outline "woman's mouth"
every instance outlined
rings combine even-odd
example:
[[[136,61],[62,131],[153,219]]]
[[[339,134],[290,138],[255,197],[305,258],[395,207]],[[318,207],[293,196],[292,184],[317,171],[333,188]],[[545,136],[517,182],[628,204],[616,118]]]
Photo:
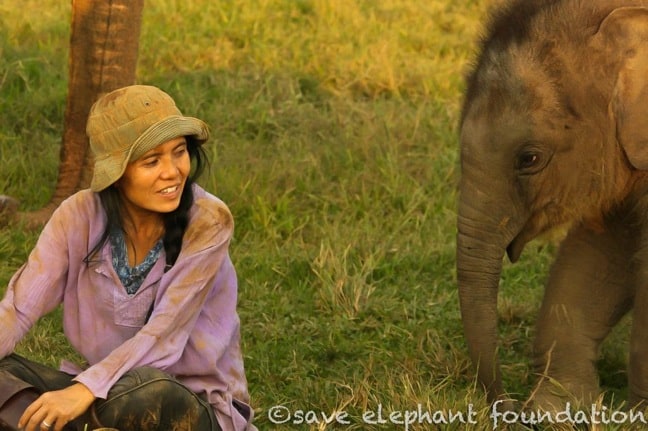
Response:
[[[163,195],[170,195],[176,193],[180,187],[177,185],[169,187],[168,187],[160,191],[159,193]]]

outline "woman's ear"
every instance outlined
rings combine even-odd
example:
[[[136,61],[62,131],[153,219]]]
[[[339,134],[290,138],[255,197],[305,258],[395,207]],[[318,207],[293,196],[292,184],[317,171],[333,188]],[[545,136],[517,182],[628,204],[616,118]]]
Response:
[[[604,54],[617,59],[615,68],[617,75],[610,77],[615,83],[610,109],[617,127],[616,135],[630,162],[636,169],[648,170],[648,8],[640,7],[623,7],[613,10],[602,22],[598,31],[594,36],[594,41]]]

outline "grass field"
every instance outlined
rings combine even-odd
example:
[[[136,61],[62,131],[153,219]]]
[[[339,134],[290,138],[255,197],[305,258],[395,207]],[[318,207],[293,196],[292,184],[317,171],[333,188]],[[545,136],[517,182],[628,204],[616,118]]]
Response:
[[[454,270],[456,184],[459,177],[457,127],[464,75],[491,0],[273,0],[191,1],[161,0],[145,4],[137,81],[162,87],[174,96],[185,113],[205,119],[212,128],[212,168],[201,184],[228,203],[236,219],[236,234],[230,250],[240,278],[240,310],[247,376],[260,430],[319,429],[438,429],[430,425],[398,425],[388,414],[420,409],[432,412],[475,412],[476,425],[454,424],[439,429],[492,429],[482,391],[476,386],[462,336]],[[21,2],[0,1],[0,193],[20,198],[23,209],[36,209],[46,203],[55,183],[66,93],[70,2],[25,0]],[[534,376],[529,361],[533,324],[554,245],[530,246],[516,266],[505,264],[500,297],[502,359],[506,388],[523,400],[532,390]],[[53,365],[72,354],[60,330],[57,311],[41,321],[19,347],[21,353]],[[621,325],[602,351],[602,381],[611,396],[625,397],[626,325]],[[0,292],[26,258],[38,234],[7,228],[0,230]],[[338,413],[342,423],[326,426],[321,415]],[[270,414],[292,413],[284,425]],[[386,423],[369,423],[380,408]]]

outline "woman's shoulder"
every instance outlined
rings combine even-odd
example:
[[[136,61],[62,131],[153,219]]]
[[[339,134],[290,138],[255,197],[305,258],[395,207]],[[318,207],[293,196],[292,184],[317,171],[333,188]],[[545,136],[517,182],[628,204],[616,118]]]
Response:
[[[233,217],[227,205],[220,199],[205,190],[194,183],[193,187],[194,199],[194,203],[190,213],[189,223],[185,235],[185,240],[197,248],[209,247],[218,243],[229,241],[233,234],[234,226],[234,222]]]
[[[44,227],[43,232],[44,235],[68,236],[70,238],[84,238],[89,235],[94,238],[102,231],[105,224],[105,215],[102,209],[100,200],[97,194],[89,190],[83,190],[75,193],[64,200],[57,207]]]
[[[233,225],[233,217],[229,208],[222,200],[210,193],[198,185],[194,184],[193,186],[194,202],[194,207],[192,210],[191,218],[210,218],[214,222],[226,226]]]
[[[73,194],[64,200],[60,204],[53,214],[53,218],[62,217],[75,217],[76,220],[94,217],[102,213],[100,200],[98,195],[89,189],[84,189]]]

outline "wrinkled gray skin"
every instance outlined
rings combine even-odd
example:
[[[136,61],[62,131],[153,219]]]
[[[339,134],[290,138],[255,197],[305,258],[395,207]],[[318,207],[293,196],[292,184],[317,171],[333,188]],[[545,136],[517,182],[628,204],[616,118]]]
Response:
[[[11,197],[3,195],[0,195],[0,218],[5,214],[9,214],[13,213],[18,210],[19,203],[17,200]]]
[[[565,392],[562,396],[548,379],[542,377],[533,398],[536,406],[550,410],[564,405],[568,395],[587,404],[599,394],[596,361],[600,344],[623,315],[633,306],[642,312],[634,313],[630,345],[629,384],[630,404],[648,399],[648,124],[648,1],[628,0],[520,0],[495,13],[468,81],[461,122],[461,177],[458,209],[457,272],[461,312],[469,353],[490,401],[506,398],[497,357],[497,294],[504,252],[515,263],[529,241],[552,228],[566,224],[571,226],[553,264],[538,318],[533,360],[538,374],[555,379]]]
[[[68,91],[60,156],[59,172],[56,186],[49,203],[37,211],[22,213],[18,213],[18,200],[0,194],[0,226],[19,220],[24,221],[26,227],[39,228],[47,221],[56,207],[66,198],[78,190],[88,187],[91,179],[93,162],[85,130],[88,114],[91,106],[100,95],[135,82],[143,4],[143,0],[73,0],[72,5],[72,17],[70,42]]]

